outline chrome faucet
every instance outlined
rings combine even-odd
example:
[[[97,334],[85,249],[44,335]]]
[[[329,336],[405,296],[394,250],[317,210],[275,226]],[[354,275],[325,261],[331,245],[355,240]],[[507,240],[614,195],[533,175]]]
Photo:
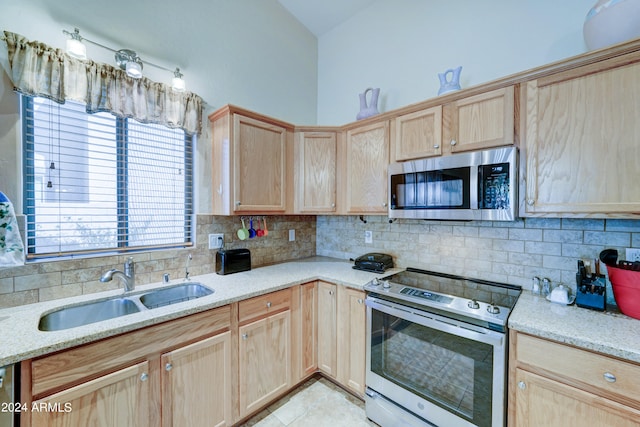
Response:
[[[192,255],[190,254],[188,254],[188,255],[185,268],[185,281],[189,281],[190,277],[190,270],[189,272],[190,267],[190,263],[192,259]]]
[[[108,271],[104,273],[100,280],[102,282],[106,282],[111,281],[114,275],[122,281],[124,286],[125,292],[129,292],[135,290],[135,272],[133,258],[129,257],[124,265],[124,272],[114,269]]]

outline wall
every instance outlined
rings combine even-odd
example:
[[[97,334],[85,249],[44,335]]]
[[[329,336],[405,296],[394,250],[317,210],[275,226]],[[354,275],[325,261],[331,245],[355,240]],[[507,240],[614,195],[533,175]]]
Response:
[[[354,121],[359,109],[358,95],[368,87],[380,87],[381,91],[378,107],[381,112],[387,111],[435,97],[440,86],[437,74],[462,65],[461,84],[463,88],[487,82],[512,74],[582,53],[586,50],[582,34],[584,18],[595,0],[568,0],[564,1],[544,0],[454,0],[444,1],[398,0],[393,1],[380,0],[318,39],[318,125],[339,125]]]
[[[548,277],[555,284],[562,282],[575,289],[575,277],[578,259],[594,259],[605,247],[619,250],[621,260],[627,247],[640,247],[640,220],[562,219],[522,219],[512,222],[506,222],[397,220],[390,224],[387,217],[367,216],[365,225],[357,216],[319,216],[317,222],[317,254],[345,259],[353,258],[368,252],[390,253],[399,267],[414,267],[519,285],[529,290],[533,276]],[[373,230],[373,244],[364,244],[364,230]]]
[[[128,256],[133,256],[135,262],[136,284],[144,284],[160,282],[164,273],[169,273],[172,279],[182,278],[185,274],[187,255],[191,253],[193,258],[190,263],[190,275],[195,276],[215,272],[215,255],[217,250],[208,250],[208,233],[224,233],[226,249],[247,248],[251,251],[253,267],[294,259],[314,256],[316,235],[315,216],[266,216],[269,236],[240,241],[235,234],[240,225],[240,218],[200,215],[197,219],[197,243],[194,249],[159,250],[143,252],[126,255],[102,256],[71,260],[61,260],[46,262],[35,262],[20,267],[0,268],[0,308],[9,307],[120,288],[122,284],[117,280],[101,284],[99,279],[103,273],[112,268],[120,269]],[[289,229],[296,229],[296,241],[288,242]]]

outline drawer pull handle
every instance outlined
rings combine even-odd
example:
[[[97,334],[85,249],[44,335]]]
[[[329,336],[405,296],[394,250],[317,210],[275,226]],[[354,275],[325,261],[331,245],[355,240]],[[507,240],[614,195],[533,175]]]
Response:
[[[524,381],[520,381],[518,384],[518,386],[521,390],[525,390],[526,388],[526,383]]]
[[[616,382],[616,376],[608,372],[605,372],[603,375],[604,379],[608,382],[612,383]]]
[[[165,368],[166,371],[171,371],[173,367],[171,363],[166,363]]]
[[[267,302],[267,305],[266,303],[267,308],[271,308],[272,304],[271,302]]]

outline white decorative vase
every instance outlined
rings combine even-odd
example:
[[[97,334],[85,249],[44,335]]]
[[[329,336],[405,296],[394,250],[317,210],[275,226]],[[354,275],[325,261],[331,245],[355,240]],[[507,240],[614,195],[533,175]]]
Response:
[[[586,16],[583,28],[584,39],[588,49],[593,50],[601,48],[635,38],[640,37],[640,0],[599,0],[590,10]]]

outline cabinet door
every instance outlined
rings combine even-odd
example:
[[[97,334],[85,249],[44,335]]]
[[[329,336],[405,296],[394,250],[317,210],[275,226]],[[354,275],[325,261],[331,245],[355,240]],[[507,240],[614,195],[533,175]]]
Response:
[[[337,145],[336,132],[302,132],[297,135],[296,144],[296,178],[295,182],[296,190],[295,199],[296,211],[304,213],[327,212],[334,212],[336,208],[336,167]]]
[[[165,354],[161,358],[162,380],[162,396],[163,426],[169,427],[212,426],[223,426],[232,424],[232,414],[231,381],[230,375],[231,367],[231,332],[226,332],[175,350]]]
[[[365,353],[366,345],[366,313],[364,301],[365,293],[356,289],[341,287],[339,292],[338,311],[338,353],[340,357],[338,365],[338,381],[363,396],[365,387],[365,371],[366,357]]]
[[[640,212],[640,186],[633,184],[640,162],[640,105],[638,94],[640,90],[640,64],[637,57],[627,55],[547,77],[527,84],[527,110],[525,147],[526,163],[526,185],[525,208],[527,214],[550,213],[578,216],[604,216],[615,213],[618,217]]]
[[[387,120],[347,131],[346,138],[346,211],[350,214],[363,213],[383,214],[387,212],[387,168],[389,161],[389,126]]]
[[[337,378],[337,285],[320,281],[318,287],[318,367],[322,372],[331,377]]]
[[[240,341],[239,346],[239,368],[240,416],[243,417],[256,410],[290,388],[291,383],[290,352],[291,343],[290,330],[290,310],[282,312],[246,325],[239,328]]]
[[[392,153],[394,156],[394,161],[398,161],[442,155],[442,106],[434,107],[397,117],[394,121],[394,131],[391,136],[392,146]]]
[[[515,102],[513,85],[456,101],[445,108],[445,139],[444,143],[450,145],[450,152],[456,152],[481,149],[514,144],[514,108]]]
[[[234,145],[234,189],[235,203],[234,208],[235,212],[248,211],[284,211],[286,207],[286,161],[287,129],[238,114],[234,114],[234,131],[233,135]]]
[[[150,426],[150,396],[149,363],[145,361],[65,390],[31,403],[36,407],[44,409],[31,412],[31,426],[36,427],[69,427],[88,426],[105,427],[120,426]]]
[[[515,418],[514,427],[573,427],[596,426],[637,427],[640,419],[640,412],[634,409],[610,400],[528,372],[521,369],[516,369]]]
[[[313,374],[317,368],[317,334],[318,326],[317,322],[318,318],[317,313],[317,287],[315,282],[306,284],[300,286],[301,292],[301,302],[300,306],[301,314],[300,342],[301,354],[301,373],[303,377]]]

